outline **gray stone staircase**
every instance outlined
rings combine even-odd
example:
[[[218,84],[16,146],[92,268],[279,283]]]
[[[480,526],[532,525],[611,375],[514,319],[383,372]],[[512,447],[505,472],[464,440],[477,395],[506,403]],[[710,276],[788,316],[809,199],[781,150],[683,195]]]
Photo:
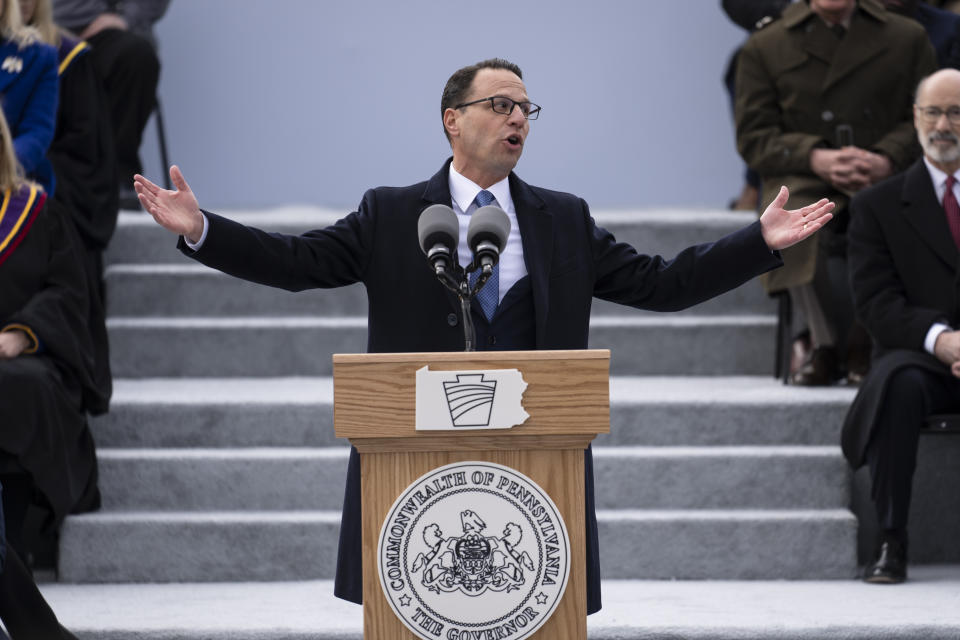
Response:
[[[76,583],[264,581],[330,579],[333,573],[347,446],[333,437],[330,354],[365,349],[365,294],[361,287],[293,294],[244,283],[192,263],[174,250],[175,239],[144,215],[124,213],[108,254],[109,326],[116,386],[112,411],[92,424],[99,448],[104,506],[100,512],[68,518],[61,536],[59,579]],[[770,377],[774,324],[772,306],[755,282],[683,314],[645,314],[600,301],[593,312],[591,346],[612,349],[612,432],[594,442],[603,576],[612,579],[799,579],[852,578],[856,569],[856,521],[849,509],[849,476],[837,445],[837,426],[853,393],[845,388],[812,391],[784,388]],[[752,221],[752,216],[725,212],[606,212],[598,221],[639,250],[670,255],[693,242],[711,240]],[[229,215],[271,230],[298,232],[332,222],[335,216],[319,211],[284,210]]]
[[[348,446],[333,436],[330,354],[364,350],[366,299],[361,287],[293,294],[240,282],[192,263],[175,251],[175,239],[142,214],[124,213],[108,255],[109,324],[116,378],[113,410],[92,423],[99,450],[104,504],[102,511],[68,518],[61,536],[59,583],[45,586],[65,623],[76,619],[83,638],[359,638],[360,610],[330,598]],[[884,624],[874,591],[855,581],[858,557],[857,522],[851,510],[851,477],[838,448],[839,427],[855,391],[849,388],[797,389],[772,379],[774,308],[755,282],[680,314],[653,314],[595,302],[590,346],[612,349],[611,431],[594,442],[605,610],[590,620],[590,638],[764,638],[875,637]],[[711,240],[752,221],[751,214],[705,211],[599,212],[598,222],[643,252],[671,255],[692,243]],[[941,615],[929,625],[923,601],[955,597],[958,581],[948,570],[912,597],[917,612],[901,637],[960,637],[960,614]],[[323,211],[290,209],[227,215],[265,228],[295,233],[332,222],[336,216]],[[101,598],[123,609],[138,601],[145,611],[108,622],[97,621]],[[804,599],[827,613],[822,620],[791,614],[777,599]],[[846,599],[881,621],[869,624],[830,606],[831,598]],[[959,438],[935,442],[926,438],[920,450],[956,451]],[[730,616],[702,608],[702,600],[730,601]],[[320,613],[292,614],[293,605],[316,601]],[[267,602],[255,624],[243,612]],[[752,620],[747,612],[760,603],[764,611]],[[954,561],[952,556],[931,555],[925,561]]]

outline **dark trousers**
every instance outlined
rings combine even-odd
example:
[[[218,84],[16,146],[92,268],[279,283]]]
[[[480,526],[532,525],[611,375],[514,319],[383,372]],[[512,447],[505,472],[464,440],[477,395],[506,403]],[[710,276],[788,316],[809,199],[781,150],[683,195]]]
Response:
[[[910,505],[913,475],[915,470],[920,430],[926,418],[932,414],[960,411],[960,380],[948,374],[941,375],[916,367],[905,367],[892,375],[866,454],[872,480],[872,494],[880,527],[886,534],[906,543],[906,531]]]
[[[12,506],[10,502],[23,487],[15,486],[12,494],[10,484],[0,486],[2,509],[0,516],[0,620],[13,640],[76,640],[75,636],[62,627],[37,587],[29,571],[23,563],[12,545],[4,544],[9,541],[4,534],[10,531],[9,521],[5,522],[5,515]],[[4,474],[6,481],[19,482],[20,478],[15,474]],[[0,639],[5,640],[9,637],[0,630]],[[19,512],[19,504],[13,509]]]
[[[75,636],[61,626],[56,616],[42,596],[33,579],[15,551],[8,547],[3,569],[0,573],[0,617],[12,640],[43,640],[68,639],[77,640]]]
[[[92,47],[91,60],[104,88],[111,116],[117,155],[118,178],[122,184],[132,186],[132,175],[143,172],[138,153],[144,128],[156,104],[156,92],[159,78],[160,64],[153,46],[148,40],[132,32],[116,29],[106,29],[92,36],[89,41]]]
[[[8,549],[12,549],[25,557],[30,550],[30,546],[24,538],[23,532],[27,513],[31,503],[34,489],[29,475],[21,471],[0,473],[0,483],[2,483],[2,518],[5,524],[5,536],[4,540]],[[10,461],[4,452],[0,452],[0,464],[9,465]]]

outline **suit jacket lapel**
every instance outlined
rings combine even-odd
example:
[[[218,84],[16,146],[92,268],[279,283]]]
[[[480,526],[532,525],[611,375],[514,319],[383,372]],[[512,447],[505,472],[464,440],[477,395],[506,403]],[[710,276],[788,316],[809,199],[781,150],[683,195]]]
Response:
[[[948,266],[952,273],[958,266],[958,250],[953,240],[942,205],[937,199],[930,175],[921,159],[909,168],[905,175],[902,193],[903,206],[902,211],[907,220],[917,231],[920,236]]]
[[[881,54],[889,47],[882,31],[886,20],[885,16],[861,7],[851,22],[849,30],[839,42],[823,85],[824,92],[842,80],[847,75],[873,58]]]
[[[425,187],[423,195],[424,206],[418,214],[424,209],[433,204],[443,204],[447,206],[452,206],[452,199],[449,188],[449,167],[453,159],[449,157],[441,169],[428,180]]]
[[[806,27],[805,31],[802,35],[801,48],[808,54],[820,60],[828,65],[832,63],[839,45],[836,36],[830,32],[828,28],[815,15]]]
[[[816,58],[829,65],[837,45],[836,38],[826,27],[812,11],[806,2],[797,2],[789,4],[783,11],[781,19],[790,37],[798,39],[798,47],[807,54]],[[790,55],[791,47],[784,49],[785,55]],[[798,58],[793,64],[803,63],[803,59]],[[790,59],[780,61],[790,64]]]
[[[546,335],[546,323],[549,312],[548,287],[550,265],[552,261],[553,237],[553,215],[547,210],[544,203],[527,184],[511,172],[510,179],[511,196],[514,202],[522,242],[524,261],[530,280],[534,301],[536,328],[536,339],[539,346],[542,337]]]

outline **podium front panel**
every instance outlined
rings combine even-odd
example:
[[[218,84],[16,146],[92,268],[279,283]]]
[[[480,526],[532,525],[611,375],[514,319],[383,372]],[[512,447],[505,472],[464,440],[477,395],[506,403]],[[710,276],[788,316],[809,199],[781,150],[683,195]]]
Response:
[[[378,570],[378,543],[382,525],[399,494],[397,487],[405,488],[430,471],[455,462],[482,461],[495,463],[521,472],[546,491],[559,510],[569,536],[570,566],[568,582],[559,603],[550,618],[529,638],[565,640],[580,640],[586,638],[586,580],[584,490],[584,453],[582,449],[538,451],[534,450],[446,452],[369,453],[361,456],[363,514],[363,547],[364,582],[363,586],[365,638],[419,640],[393,612],[381,587]],[[428,636],[445,639],[457,626],[418,611],[416,615]]]

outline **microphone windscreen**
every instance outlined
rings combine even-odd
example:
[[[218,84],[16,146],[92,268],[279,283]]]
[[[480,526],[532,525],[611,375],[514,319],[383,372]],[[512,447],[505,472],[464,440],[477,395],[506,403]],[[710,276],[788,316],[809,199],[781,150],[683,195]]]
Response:
[[[484,241],[493,242],[501,252],[505,246],[511,227],[509,218],[503,210],[493,205],[488,205],[478,209],[472,214],[467,233],[467,242],[472,251],[475,251],[478,243]]]
[[[426,253],[437,244],[441,244],[448,248],[451,254],[455,251],[459,241],[459,223],[456,215],[450,207],[440,204],[434,204],[424,210],[421,214],[418,221],[418,237],[422,251]]]

